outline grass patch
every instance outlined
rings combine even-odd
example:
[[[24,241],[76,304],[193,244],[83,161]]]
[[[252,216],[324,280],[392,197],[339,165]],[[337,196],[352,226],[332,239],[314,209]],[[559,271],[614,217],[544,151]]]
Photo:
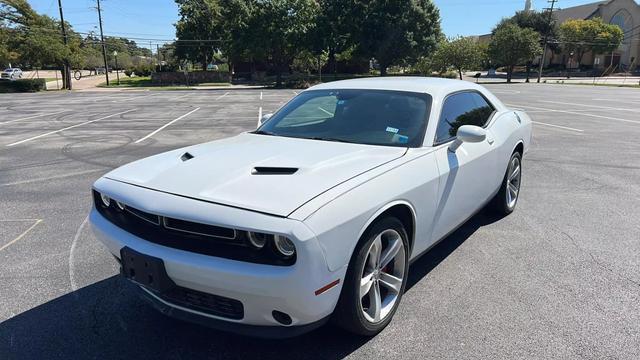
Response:
[[[197,87],[198,86],[229,86],[232,84],[228,83],[203,83],[201,84],[193,85]]]
[[[156,85],[152,84],[150,77],[121,77],[119,86],[117,80],[118,79],[110,78],[110,83],[108,87],[105,82],[100,84],[99,83],[98,87],[109,88],[136,88],[140,87],[149,88],[155,88],[159,90],[188,90],[202,86],[231,86],[231,83],[206,83],[188,86],[184,85]]]
[[[150,77],[132,77],[120,76],[120,83],[118,86],[118,80],[114,77],[110,77],[110,83],[107,87],[106,82],[101,84],[97,87],[121,88],[138,87],[148,87],[152,86]]]

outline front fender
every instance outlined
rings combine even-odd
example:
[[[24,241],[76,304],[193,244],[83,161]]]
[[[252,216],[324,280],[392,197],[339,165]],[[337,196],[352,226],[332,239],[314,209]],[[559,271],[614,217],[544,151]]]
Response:
[[[412,253],[418,253],[427,246],[435,212],[438,187],[438,171],[432,151],[425,153],[423,148],[414,150],[420,155],[401,165],[389,170],[342,194],[321,207],[304,220],[305,224],[314,232],[323,251],[330,271],[334,271],[348,265],[354,250],[360,238],[367,228],[383,213],[391,207],[400,204],[407,205],[413,213],[415,226],[414,231],[414,245]]]

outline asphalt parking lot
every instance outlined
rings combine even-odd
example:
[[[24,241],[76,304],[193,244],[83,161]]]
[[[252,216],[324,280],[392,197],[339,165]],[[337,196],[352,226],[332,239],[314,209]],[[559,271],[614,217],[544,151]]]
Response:
[[[486,85],[507,104],[527,110],[535,121],[533,145],[524,162],[523,190],[516,213],[500,220],[482,212],[412,265],[409,285],[395,319],[383,333],[372,339],[359,338],[328,326],[298,338],[281,341],[260,340],[218,332],[164,317],[134,296],[130,285],[118,277],[116,263],[95,239],[87,225],[91,184],[101,175],[122,164],[170,149],[231,136],[255,127],[260,112],[271,113],[294,95],[293,90],[249,90],[43,93],[0,96],[0,359],[213,358],[371,358],[450,358],[454,359],[547,358],[640,359],[640,116],[640,92],[636,89],[550,85]]]

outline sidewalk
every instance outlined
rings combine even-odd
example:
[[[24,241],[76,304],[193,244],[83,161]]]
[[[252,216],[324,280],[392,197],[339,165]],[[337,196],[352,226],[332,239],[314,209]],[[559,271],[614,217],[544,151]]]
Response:
[[[84,77],[79,80],[72,79],[72,89],[77,90],[94,89],[100,84],[106,81],[105,75],[96,75]],[[51,81],[46,84],[48,90],[59,90],[62,86],[62,78],[57,81]]]
[[[618,76],[592,77],[572,77],[568,78],[565,76],[551,76],[549,77],[542,77],[541,82],[549,84],[578,84],[601,85],[619,85],[636,86],[640,85],[640,76]],[[481,78],[477,79],[473,76],[479,72],[468,72],[464,74],[464,80],[472,82],[485,83],[506,83],[506,73],[497,73],[495,76],[487,77],[487,72],[483,70]],[[512,83],[525,83],[526,80],[521,73],[513,75]],[[537,73],[532,72],[530,78],[530,83],[537,83]]]

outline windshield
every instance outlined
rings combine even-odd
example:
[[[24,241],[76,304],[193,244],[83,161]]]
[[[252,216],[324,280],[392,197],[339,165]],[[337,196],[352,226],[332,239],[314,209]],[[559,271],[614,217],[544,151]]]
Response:
[[[12,69],[10,68],[6,69],[5,68],[4,72],[12,72]]]
[[[318,90],[305,92],[296,97],[259,128],[255,133],[259,134],[376,145],[404,147],[421,147],[431,105],[431,97],[426,94],[380,90],[357,90]]]

